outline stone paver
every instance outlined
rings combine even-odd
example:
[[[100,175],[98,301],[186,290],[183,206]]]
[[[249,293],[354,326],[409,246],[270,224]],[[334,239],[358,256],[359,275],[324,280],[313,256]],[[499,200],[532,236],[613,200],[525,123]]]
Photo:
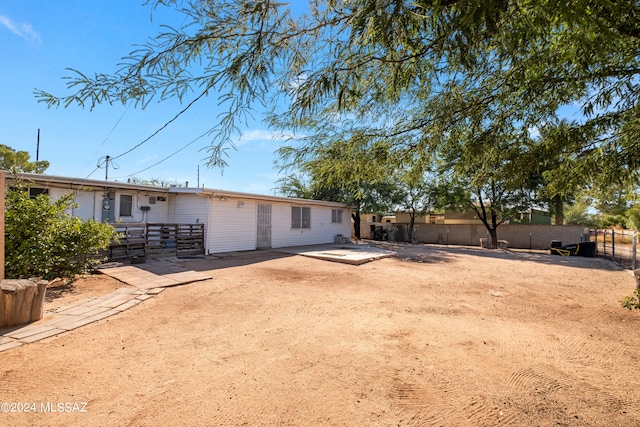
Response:
[[[103,319],[125,311],[162,292],[165,288],[210,279],[210,275],[186,269],[170,258],[169,260],[151,260],[146,263],[135,266],[127,265],[119,265],[102,269],[101,272],[117,279],[129,285],[118,289],[111,293],[100,297],[86,298],[47,313],[55,315],[51,318],[19,327],[8,328],[0,331],[0,352],[57,335]]]

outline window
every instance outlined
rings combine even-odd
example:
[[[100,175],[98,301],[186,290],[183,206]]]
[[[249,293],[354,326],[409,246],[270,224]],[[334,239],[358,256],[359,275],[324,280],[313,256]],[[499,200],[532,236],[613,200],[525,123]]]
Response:
[[[120,201],[119,216],[122,217],[132,217],[133,197],[130,195],[120,195]]]
[[[294,229],[307,229],[311,228],[310,225],[310,215],[311,211],[309,207],[292,207],[292,223],[291,227]]]
[[[42,194],[44,195],[48,195],[49,193],[48,189],[44,188],[29,187],[29,197],[33,199],[35,199],[38,195]]]
[[[342,215],[343,211],[340,209],[332,209],[331,222],[334,223],[342,223]]]

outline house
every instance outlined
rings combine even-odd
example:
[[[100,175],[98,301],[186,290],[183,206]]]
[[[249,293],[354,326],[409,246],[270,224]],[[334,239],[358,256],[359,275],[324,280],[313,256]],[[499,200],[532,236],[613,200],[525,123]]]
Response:
[[[439,224],[444,223],[445,216],[442,214],[437,214],[429,213],[421,214],[415,213],[415,224]],[[411,212],[406,210],[400,211],[395,211],[395,222],[400,223],[410,223],[411,219]]]
[[[351,229],[350,206],[339,203],[282,197],[203,188],[175,187],[159,187],[127,183],[24,173],[16,176],[7,175],[7,185],[14,185],[19,181],[30,185],[30,194],[46,194],[55,199],[69,192],[75,193],[76,206],[69,213],[86,220],[90,219],[118,224],[204,224],[204,250],[205,254],[225,252],[331,243],[335,242],[338,235],[349,236]]]
[[[531,224],[552,225],[552,216],[547,212],[541,210],[529,209],[528,211],[520,212],[518,217],[509,219],[504,223],[511,224]],[[444,215],[444,219],[443,223],[448,225],[457,224],[482,224],[482,222],[475,211],[470,209],[466,210],[451,210],[447,209]]]
[[[170,208],[170,221],[180,223],[205,223],[206,234],[205,243],[208,253],[333,243],[338,235],[349,236],[351,228],[350,209],[348,205],[332,202],[271,196],[221,190],[173,187],[169,189],[174,201]]]

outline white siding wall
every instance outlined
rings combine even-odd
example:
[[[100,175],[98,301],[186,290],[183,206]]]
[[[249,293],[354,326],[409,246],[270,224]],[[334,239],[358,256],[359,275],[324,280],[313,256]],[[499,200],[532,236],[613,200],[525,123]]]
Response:
[[[342,219],[342,223],[331,224],[332,215],[332,207],[311,206],[311,229],[291,229],[291,207],[294,205],[283,203],[274,203],[272,210],[272,247],[276,248],[281,247],[333,243],[337,234],[341,234],[345,236],[350,236],[351,222],[348,209],[343,209]]]
[[[84,220],[95,219],[93,220],[101,221],[101,211],[96,211],[95,194],[93,191],[78,191],[75,196],[75,201],[78,206],[68,210],[67,213],[75,217],[79,217]],[[52,200],[56,200],[64,195],[72,192],[73,191],[65,188],[57,188],[53,187],[49,189],[49,196]]]
[[[169,205],[168,201],[162,202],[157,202],[154,204],[149,204],[149,197],[153,196],[158,198],[161,194],[133,191],[119,190],[115,192],[115,217],[116,221],[129,222],[139,222],[162,223],[168,221],[168,213]],[[132,217],[120,217],[120,195],[132,195]],[[139,208],[142,206],[150,206],[150,211],[144,211]],[[101,218],[102,212],[100,207],[99,214]],[[162,196],[168,198],[165,192]],[[100,197],[100,203],[102,203],[102,197]]]
[[[80,217],[84,220],[94,219],[100,222],[101,218],[98,216],[102,213],[100,211],[96,211],[95,206],[95,193],[90,191],[81,191],[76,193],[75,200],[79,207],[72,208],[71,213],[72,216]]]
[[[149,206],[150,210],[146,212],[145,216],[146,222],[153,223],[164,223],[168,222],[169,214],[169,196],[165,193],[161,194],[147,193],[137,193],[137,205],[136,202],[136,198],[134,198],[134,210],[138,213],[143,212],[138,208],[141,206]],[[149,203],[150,197],[156,197],[156,203],[154,204]],[[158,196],[166,200],[162,201],[158,200]]]
[[[171,195],[169,202],[169,213],[167,222],[174,223],[190,224],[201,223],[205,223],[205,233],[208,233],[209,203],[209,198],[205,196],[200,196],[193,194],[182,194],[178,195]]]
[[[257,241],[257,219],[256,202],[248,200],[231,198],[223,201],[218,198],[213,198],[211,204],[211,212],[209,232],[207,240],[207,248],[209,253],[225,252],[247,250],[252,250],[256,249]],[[240,207],[239,202],[243,204]]]
[[[115,192],[115,219],[126,222],[168,222],[169,210],[169,196],[165,193],[153,193],[133,191],[119,191]],[[104,190],[94,191],[78,191],[75,196],[75,201],[79,206],[70,209],[68,213],[84,220],[93,219],[97,221],[102,221],[102,206],[104,194]],[[120,194],[127,194],[132,196],[133,203],[132,216],[130,217],[119,218]],[[73,191],[66,188],[49,187],[49,195],[52,200],[56,200]],[[149,204],[149,197],[164,197],[168,201],[158,201],[154,204]],[[141,211],[140,206],[150,206],[150,211]]]
[[[342,209],[342,223],[331,224],[332,207],[311,206],[311,229],[291,229],[291,208],[294,204],[229,197],[224,201],[217,197],[206,197],[189,194],[176,194],[170,199],[169,222],[182,223],[205,223],[205,245],[207,253],[217,253],[248,250],[255,250],[257,245],[257,203],[272,204],[272,248],[330,243],[334,243],[336,234],[350,236],[351,222],[348,209]]]

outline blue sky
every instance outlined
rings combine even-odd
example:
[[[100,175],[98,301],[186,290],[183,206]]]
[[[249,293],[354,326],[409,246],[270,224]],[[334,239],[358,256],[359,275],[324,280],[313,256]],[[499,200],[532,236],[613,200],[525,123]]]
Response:
[[[92,111],[75,106],[48,109],[46,105],[37,101],[33,92],[37,88],[58,95],[69,94],[64,77],[72,74],[65,68],[73,68],[91,75],[95,72],[114,73],[120,59],[157,32],[160,24],[179,26],[184,17],[170,10],[153,11],[140,0],[22,0],[0,2],[0,83],[2,90],[0,101],[0,143],[30,153],[32,159],[48,160],[51,164],[46,174],[82,178],[105,179],[105,169],[96,167],[105,156],[115,157],[143,141],[183,108],[177,101],[158,103],[154,101],[144,110],[124,107],[120,104],[101,105]],[[243,138],[237,141],[238,151],[230,151],[229,166],[223,171],[205,167],[209,139],[203,138],[187,145],[214,125],[219,111],[218,102],[215,96],[201,101],[196,107],[143,145],[117,160],[109,169],[109,180],[126,181],[130,175],[143,179],[157,179],[196,186],[200,168],[199,184],[208,187],[262,194],[273,194],[278,176],[273,166],[274,150],[283,143],[261,123],[252,124],[243,129]],[[179,153],[153,167],[158,162],[180,149]],[[36,154],[38,129],[40,129],[40,146]]]

